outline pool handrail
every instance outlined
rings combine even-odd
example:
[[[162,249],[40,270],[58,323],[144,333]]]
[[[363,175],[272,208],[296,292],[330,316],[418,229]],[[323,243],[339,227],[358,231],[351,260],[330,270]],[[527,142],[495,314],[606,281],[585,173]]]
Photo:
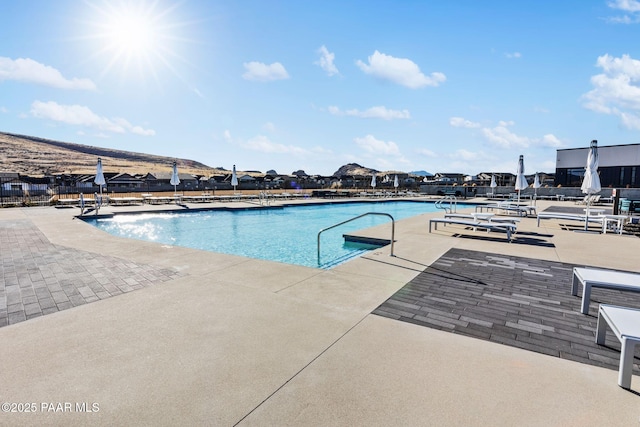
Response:
[[[457,197],[454,195],[446,195],[442,198],[435,202],[435,206],[436,208],[445,210],[446,213],[453,213],[457,212]],[[449,202],[449,206],[447,207],[442,205],[448,201]]]
[[[391,241],[390,256],[394,256],[393,250],[394,248],[395,222],[393,216],[387,213],[375,212],[368,212],[352,218],[333,225],[325,228],[319,231],[317,237],[317,259],[318,265],[321,265],[320,258],[320,237],[323,232],[334,228],[355,220],[368,215],[381,215],[389,217],[392,221],[391,236]]]

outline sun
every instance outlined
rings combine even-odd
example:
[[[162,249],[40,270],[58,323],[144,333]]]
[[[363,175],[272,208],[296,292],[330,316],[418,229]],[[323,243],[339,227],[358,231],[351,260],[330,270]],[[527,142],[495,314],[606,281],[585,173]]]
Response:
[[[165,67],[175,74],[174,63],[183,59],[176,53],[179,49],[177,43],[186,39],[176,32],[186,24],[175,21],[174,11],[179,4],[172,0],[84,0],[91,7],[93,18],[88,22],[90,33],[86,38],[91,39],[95,48],[91,56],[95,58],[107,59],[102,71],[103,76],[119,67],[123,75],[131,77],[132,72],[137,72],[142,79],[151,76],[158,78],[159,67]]]
[[[107,32],[106,37],[110,42],[113,49],[119,52],[129,55],[147,54],[157,48],[156,44],[157,40],[156,30],[152,19],[148,16],[140,15],[131,10],[123,10],[123,11],[110,17],[110,21],[107,25]]]

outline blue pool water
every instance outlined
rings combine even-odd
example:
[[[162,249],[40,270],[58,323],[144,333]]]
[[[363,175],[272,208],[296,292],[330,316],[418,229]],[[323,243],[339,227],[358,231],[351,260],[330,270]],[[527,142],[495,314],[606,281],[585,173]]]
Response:
[[[87,219],[88,222],[113,235],[168,244],[305,266],[327,268],[377,246],[345,242],[343,234],[391,221],[387,216],[369,215],[323,233],[321,237],[321,261],[319,266],[317,255],[317,235],[320,230],[367,212],[389,213],[396,220],[438,210],[431,202],[393,201],[388,202],[344,203],[289,206],[282,208],[249,209],[241,210],[210,210],[190,212],[134,214],[130,215],[121,214],[108,218]]]

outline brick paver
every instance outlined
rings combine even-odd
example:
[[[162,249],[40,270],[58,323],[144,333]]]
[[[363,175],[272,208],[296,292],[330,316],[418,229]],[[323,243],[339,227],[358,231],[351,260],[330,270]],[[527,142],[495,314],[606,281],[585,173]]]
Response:
[[[0,327],[37,317],[163,282],[182,276],[182,273],[149,265],[52,244],[46,238],[43,233],[28,220],[0,221]]]
[[[374,314],[415,324],[495,342],[566,359],[618,370],[620,347],[618,340],[612,335],[607,337],[606,346],[595,345],[595,333],[599,303],[603,303],[640,308],[640,296],[636,293],[597,289],[592,294],[589,315],[580,314],[581,297],[571,296],[570,290],[573,265],[562,263],[457,249],[451,249],[375,310]],[[638,359],[633,372],[639,375]],[[640,360],[640,347],[635,357]]]

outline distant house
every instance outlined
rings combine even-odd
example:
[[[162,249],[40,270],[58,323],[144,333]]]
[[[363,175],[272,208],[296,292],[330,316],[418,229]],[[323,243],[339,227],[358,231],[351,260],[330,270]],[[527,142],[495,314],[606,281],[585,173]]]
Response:
[[[250,175],[246,174],[239,176],[238,179],[239,183],[246,183],[244,184],[250,183],[254,183],[256,182],[256,178]]]
[[[96,175],[80,175],[75,178],[74,186],[83,189],[91,189],[95,187],[99,187],[95,183]],[[103,175],[107,183],[105,187],[109,188],[109,180],[118,175],[117,173],[105,172]]]
[[[511,173],[499,172],[482,172],[477,175],[477,179],[476,184],[482,186],[489,186],[494,175],[496,182],[498,186],[515,186],[515,175]]]
[[[121,173],[114,176],[107,180],[107,187],[112,189],[117,188],[135,189],[139,189],[143,187],[145,183],[142,179],[131,175],[127,173]]]
[[[43,193],[48,191],[49,189],[51,179],[48,177],[36,177],[22,176],[16,173],[2,173],[0,176],[0,187],[5,194],[16,194],[23,195]]]
[[[442,173],[438,172],[433,177],[436,183],[445,184],[462,184],[465,178],[465,174],[459,173]]]
[[[151,172],[143,175],[142,180],[148,188],[156,187],[160,186],[165,187],[171,186],[171,182],[172,172],[166,172]],[[193,175],[186,173],[182,173],[178,172],[178,177],[180,180],[179,188],[184,189],[194,189],[198,187],[198,179]]]

